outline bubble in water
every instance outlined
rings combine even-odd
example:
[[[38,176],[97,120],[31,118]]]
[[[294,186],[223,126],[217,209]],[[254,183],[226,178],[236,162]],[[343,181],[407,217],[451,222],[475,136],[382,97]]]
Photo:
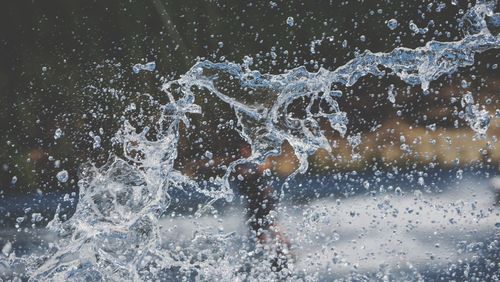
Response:
[[[57,128],[54,133],[54,139],[56,139],[56,140],[61,138],[63,135],[63,131],[59,128]]]
[[[387,27],[391,30],[393,30],[397,28],[398,27],[398,23],[396,19],[392,18],[394,19],[390,19],[387,23]]]
[[[18,179],[17,176],[13,176],[11,180],[11,184],[14,185],[16,184]]]
[[[61,170],[63,171],[58,172],[56,176],[56,178],[57,178],[59,182],[64,183],[68,181],[69,177],[69,175],[67,171],[65,170]]]
[[[290,17],[287,18],[286,22],[288,26],[292,27],[294,24],[294,18],[290,16]]]

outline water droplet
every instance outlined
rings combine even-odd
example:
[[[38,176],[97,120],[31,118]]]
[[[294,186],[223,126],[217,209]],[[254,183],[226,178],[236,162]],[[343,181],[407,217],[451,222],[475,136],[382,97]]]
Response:
[[[393,104],[395,104],[396,100],[396,92],[394,90],[394,86],[392,83],[390,86],[389,84],[388,91],[388,100]]]
[[[101,147],[101,137],[98,135],[96,135],[92,138],[94,139],[93,144],[93,148],[96,149]]]
[[[288,17],[286,21],[287,25],[291,27],[294,25],[294,18],[292,17]]]
[[[142,71],[147,71],[151,72],[155,70],[156,66],[156,64],[153,60],[153,62],[149,62],[145,64],[135,64],[132,68],[133,72],[136,74],[137,74]]]
[[[65,170],[61,170],[63,171],[58,172],[56,176],[59,182],[64,183],[68,181],[69,177],[69,175],[67,171]]]
[[[419,177],[418,180],[418,184],[422,186],[425,184],[423,177]]]
[[[419,29],[412,21],[409,25],[410,30],[415,33],[419,33]]]
[[[466,105],[470,105],[474,103],[474,99],[471,92],[467,92],[467,93],[463,95],[463,97],[461,101],[461,104],[464,108]]]
[[[387,27],[391,30],[393,30],[397,28],[398,27],[398,23],[396,19],[390,19],[387,23]]]
[[[394,191],[397,196],[401,196],[402,192],[402,189],[400,187],[396,187]]]
[[[57,128],[54,133],[54,139],[56,139],[56,140],[61,138],[62,137],[64,133],[63,132],[60,128]]]
[[[209,151],[206,151],[205,154],[204,154],[207,159],[212,159],[213,157],[213,153]]]
[[[3,255],[7,256],[5,257],[9,256],[10,253],[12,249],[12,243],[9,241],[8,240],[2,248],[2,251]]]

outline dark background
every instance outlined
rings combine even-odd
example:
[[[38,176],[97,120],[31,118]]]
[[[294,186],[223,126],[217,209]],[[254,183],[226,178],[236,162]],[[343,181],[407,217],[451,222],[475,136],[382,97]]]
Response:
[[[61,0],[57,1],[3,1],[0,11],[0,143],[0,197],[77,191],[77,167],[88,161],[101,164],[117,150],[111,144],[111,138],[127,115],[124,109],[132,103],[144,103],[142,94],[148,93],[160,101],[164,98],[160,91],[161,79],[175,78],[187,71],[197,60],[227,61],[241,62],[245,54],[254,57],[254,68],[262,72],[279,73],[298,66],[306,66],[311,72],[322,66],[332,71],[365,50],[387,52],[398,46],[415,48],[430,40],[453,41],[463,36],[458,20],[470,1],[459,1],[456,7],[447,2],[443,11],[436,11],[438,1],[321,1],[164,1]],[[452,95],[460,98],[464,91],[459,85],[463,78],[471,84],[466,88],[474,92],[477,101],[486,105],[494,112],[500,76],[491,64],[498,61],[498,50],[478,55],[475,67],[431,84],[431,95],[422,96],[418,87],[409,88],[396,79],[365,78],[349,89],[339,102],[350,118],[349,133],[366,132],[378,124],[410,124],[418,128],[435,122],[445,134],[457,118],[449,99]],[[383,157],[369,155],[399,137],[397,129],[388,139],[374,139],[361,153],[367,156],[364,162],[354,167],[367,167],[374,161],[384,162]],[[209,145],[216,154],[229,146],[237,153],[237,137],[229,142],[226,135],[215,135]],[[182,144],[178,164],[181,170],[187,169],[186,162],[196,156],[191,145]],[[499,160],[488,156],[489,152],[461,165],[497,166]],[[398,97],[399,108],[395,108],[386,98],[388,84],[394,84],[401,92]],[[156,61],[156,71],[133,74],[132,65]],[[411,19],[421,28],[433,20],[426,34],[413,34],[408,27]],[[71,180],[64,184],[58,182],[54,175],[63,168],[69,171]],[[90,133],[101,135],[102,147],[93,149]],[[231,114],[222,109],[216,110],[205,109],[205,117]],[[397,19],[400,27],[391,31],[385,24],[391,18]],[[471,139],[472,131],[459,119],[462,131]],[[311,53],[311,41],[323,38],[323,42]],[[56,141],[53,132],[60,127],[65,135]],[[349,164],[337,164],[336,170],[350,169]],[[288,26],[286,21],[289,16],[294,17],[294,26]],[[339,149],[350,153],[351,149],[343,145]],[[403,160],[403,166],[411,166],[412,162]],[[55,160],[60,160],[60,167],[54,167]],[[400,116],[395,116],[398,109],[404,113]],[[155,110],[145,107],[146,114]],[[493,124],[489,132],[498,130]],[[15,175],[18,182],[11,183]]]

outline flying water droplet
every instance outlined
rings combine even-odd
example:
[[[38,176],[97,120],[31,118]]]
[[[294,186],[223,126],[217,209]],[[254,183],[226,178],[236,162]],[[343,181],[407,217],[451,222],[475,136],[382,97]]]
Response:
[[[96,149],[101,147],[101,137],[98,135],[96,135],[92,138],[94,139],[93,144],[93,148]]]
[[[93,144],[93,149],[96,149],[101,147],[101,141],[102,141],[100,136],[96,134],[95,134],[92,132],[89,133],[90,137],[92,137],[93,141],[92,146]]]
[[[212,159],[213,157],[213,153],[209,151],[206,151],[205,154],[204,154],[207,159]]]
[[[419,177],[418,180],[418,184],[422,186],[424,186],[425,182],[423,177]]]
[[[395,104],[396,100],[396,92],[394,90],[394,86],[395,85],[391,84],[388,89],[388,100],[393,104]]]
[[[54,139],[56,139],[56,140],[61,138],[62,137],[64,133],[63,132],[60,128],[57,128],[54,133]]]
[[[69,177],[69,175],[67,171],[65,170],[61,170],[63,171],[58,172],[56,176],[56,178],[57,178],[59,182],[64,183],[68,181]]]
[[[137,74],[142,71],[147,71],[151,72],[155,70],[156,66],[156,64],[153,60],[153,62],[149,62],[145,64],[135,64],[132,68],[133,72],[136,74]]]
[[[409,28],[413,33],[418,34],[424,34],[428,32],[428,28],[427,27],[421,28],[419,28],[412,20],[409,25]]]
[[[8,240],[2,248],[2,254],[6,257],[8,257],[12,249],[12,243],[9,241]]]
[[[387,23],[387,27],[391,30],[393,30],[397,28],[398,27],[398,23],[396,19],[390,19]]]

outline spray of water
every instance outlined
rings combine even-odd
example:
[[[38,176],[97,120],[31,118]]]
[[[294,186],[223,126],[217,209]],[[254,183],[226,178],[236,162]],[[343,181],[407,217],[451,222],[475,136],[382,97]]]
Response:
[[[159,218],[171,203],[171,190],[191,187],[214,200],[232,201],[233,193],[229,185],[229,177],[237,165],[246,162],[262,162],[267,156],[279,154],[281,146],[286,140],[292,147],[301,165],[295,173],[303,173],[308,169],[307,157],[319,149],[332,150],[319,120],[326,120],[331,128],[344,136],[348,125],[346,113],[341,110],[336,100],[342,93],[331,86],[335,84],[351,86],[364,76],[371,75],[382,77],[394,74],[409,85],[420,85],[424,93],[428,92],[429,82],[473,64],[475,54],[494,48],[500,48],[500,38],[489,31],[486,18],[498,19],[493,2],[481,2],[467,11],[462,21],[465,35],[462,40],[451,42],[430,41],[425,46],[414,49],[397,48],[387,53],[374,53],[367,51],[333,71],[322,69],[316,72],[308,72],[304,66],[277,75],[261,73],[251,69],[251,58],[246,58],[242,64],[200,61],[177,80],[165,82],[163,89],[170,102],[160,106],[161,114],[154,128],[155,138],[148,137],[149,127],[139,131],[126,121],[114,139],[123,146],[123,157],[115,157],[102,167],[89,166],[83,170],[79,183],[80,195],[75,214],[68,220],[62,223],[56,215],[47,228],[57,233],[59,238],[43,256],[16,257],[12,254],[8,259],[11,265],[23,263],[33,281],[57,280],[100,281],[175,279],[222,280],[244,279],[250,277],[274,280],[283,274],[272,272],[263,259],[245,249],[229,250],[237,238],[230,234],[209,235],[199,230],[187,246],[174,246],[162,241]],[[194,101],[198,91],[208,91],[233,108],[237,118],[234,128],[252,147],[252,156],[237,160],[228,166],[224,174],[212,179],[210,185],[201,186],[174,168],[181,122],[189,126],[190,117],[200,113],[201,109]],[[463,102],[466,114],[465,119],[478,134],[485,134],[489,124],[489,115],[468,100]],[[290,105],[303,96],[309,101],[303,116],[297,117],[288,112]],[[229,84],[239,90],[232,92],[225,88]],[[244,267],[249,264],[253,265],[250,270]],[[293,272],[291,265],[286,271]]]

